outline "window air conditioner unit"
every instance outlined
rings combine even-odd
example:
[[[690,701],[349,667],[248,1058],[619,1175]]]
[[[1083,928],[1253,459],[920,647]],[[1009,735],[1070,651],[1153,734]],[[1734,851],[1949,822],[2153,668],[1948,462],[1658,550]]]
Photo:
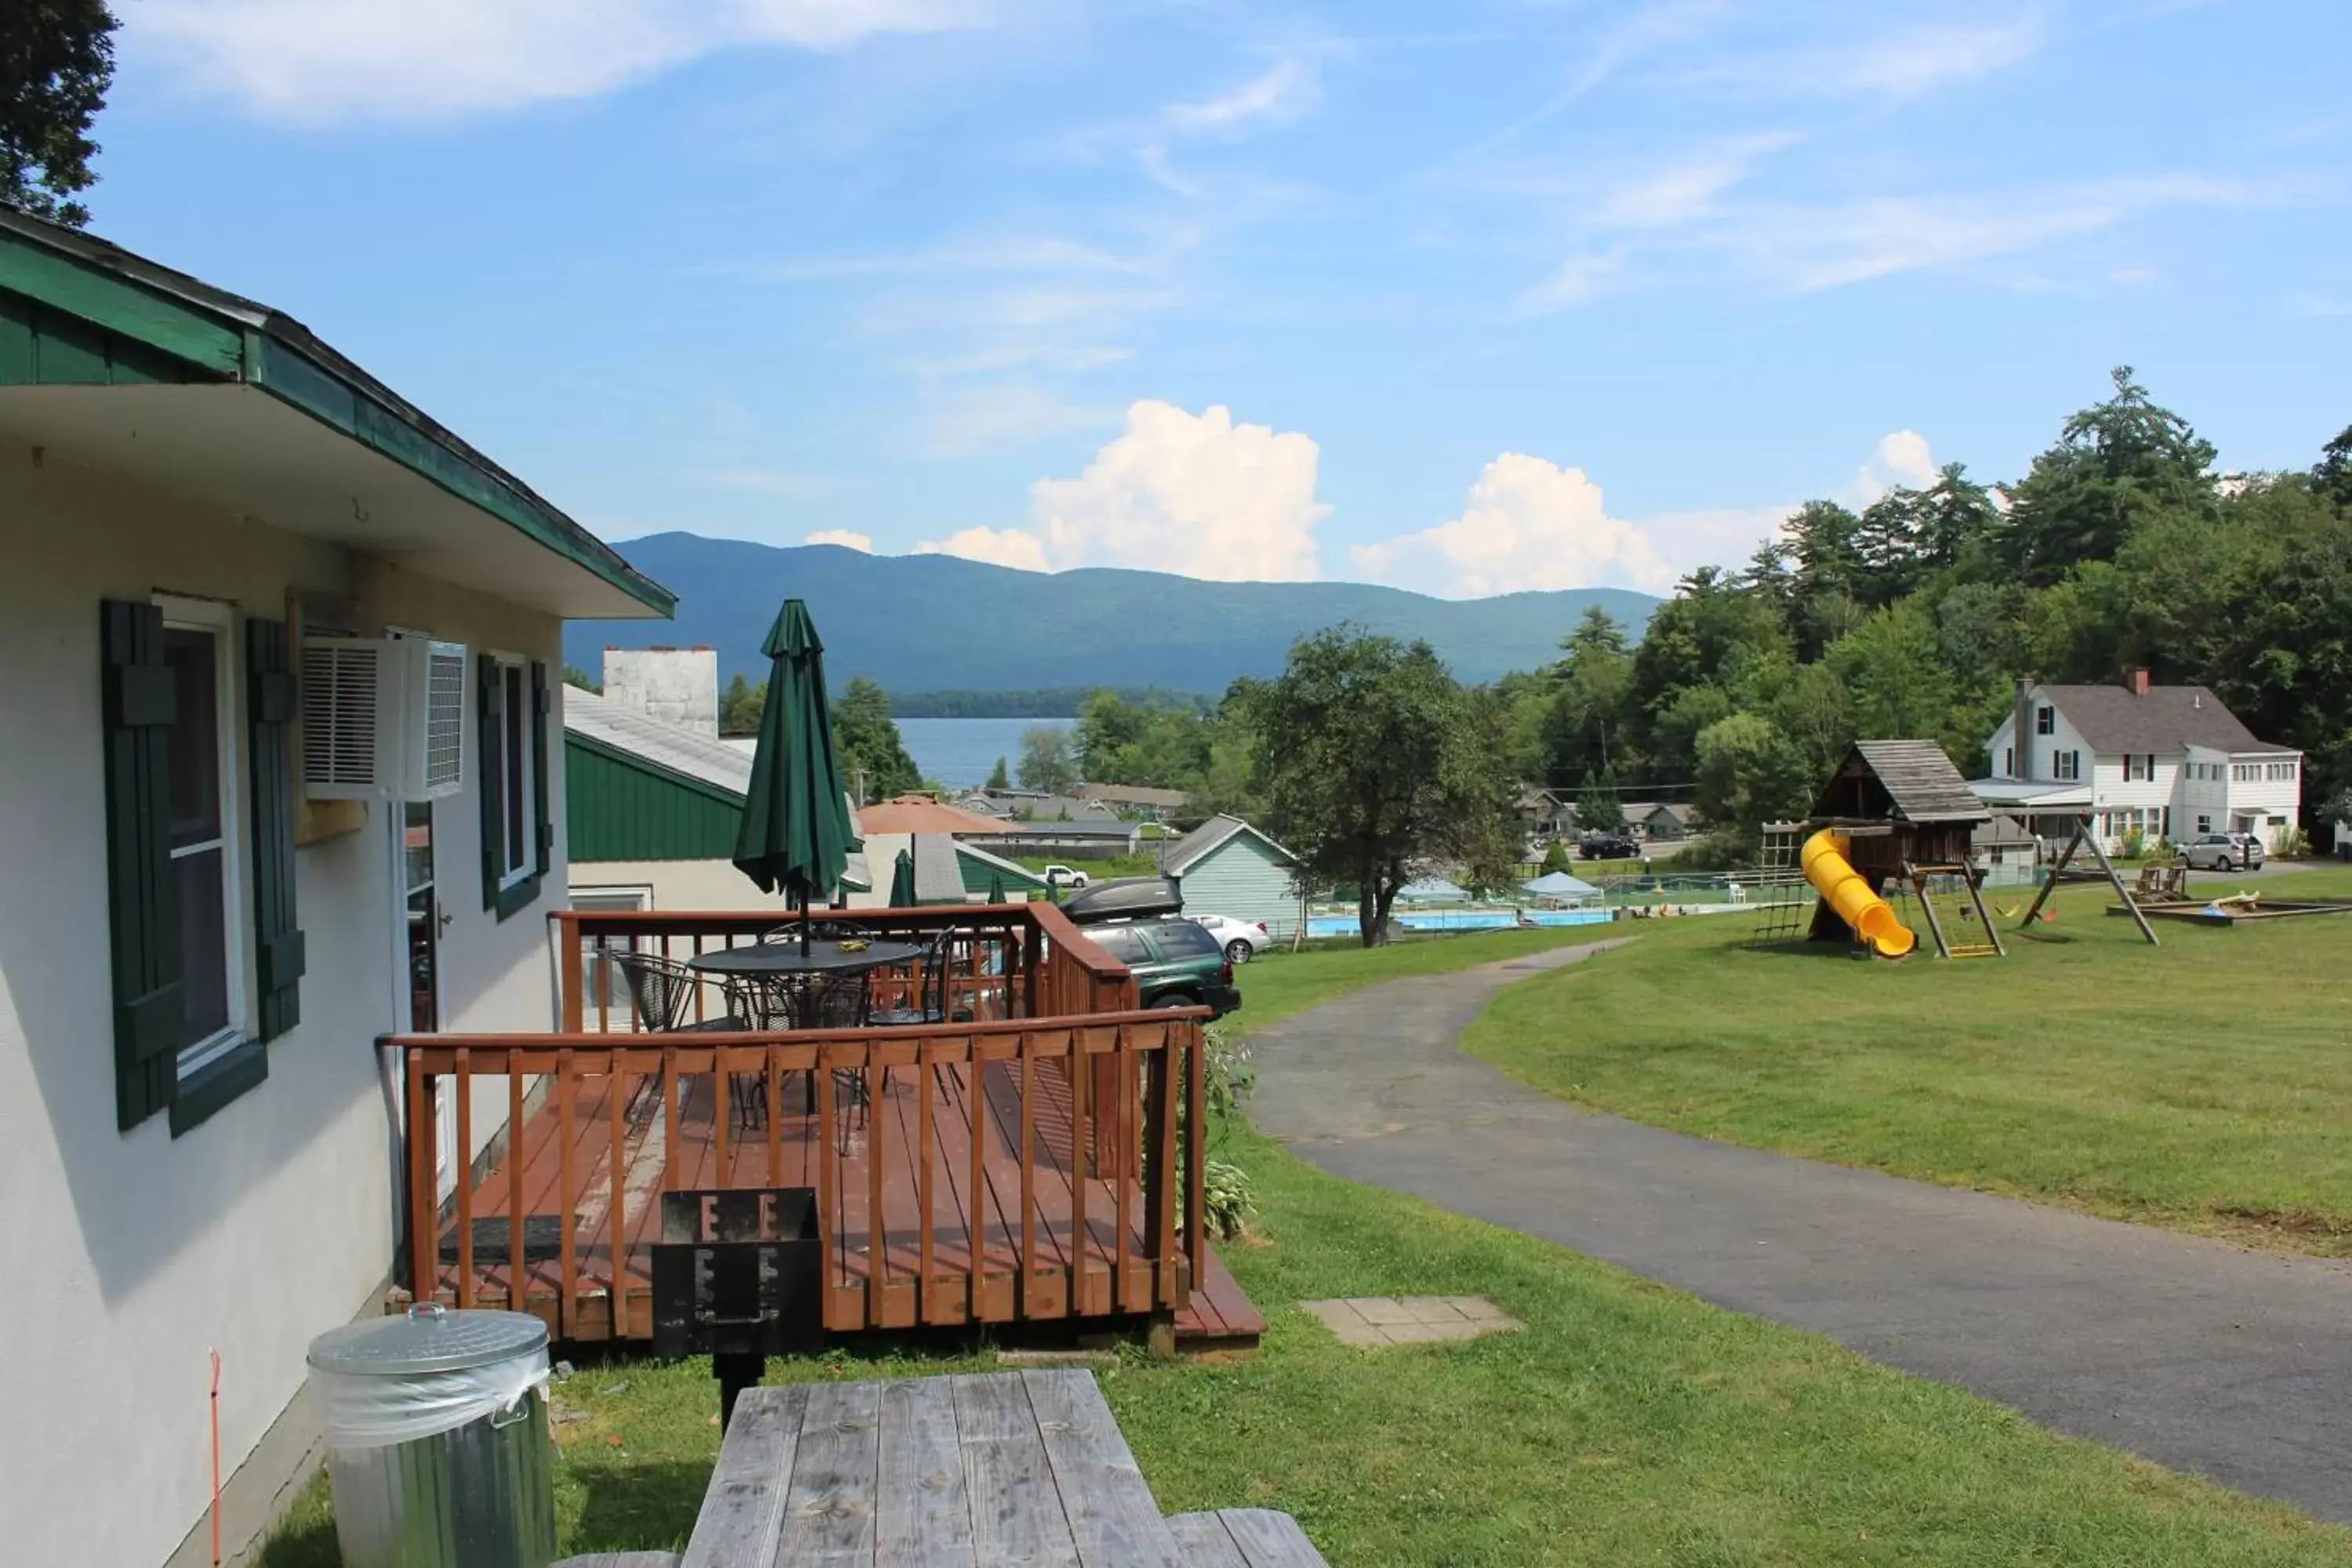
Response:
[[[466,647],[417,637],[373,639],[321,637],[304,641],[300,661],[304,784],[310,798],[419,802],[456,795],[464,785],[468,683]]]

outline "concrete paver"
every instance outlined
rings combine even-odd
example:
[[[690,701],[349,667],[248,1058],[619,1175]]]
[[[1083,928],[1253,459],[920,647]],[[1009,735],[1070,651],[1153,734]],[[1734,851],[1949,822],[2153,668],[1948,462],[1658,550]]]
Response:
[[[1344,1345],[1364,1348],[1425,1342],[1466,1341],[1494,1333],[1514,1331],[1525,1326],[1477,1297],[1340,1298],[1305,1302],[1301,1305],[1330,1329]]]

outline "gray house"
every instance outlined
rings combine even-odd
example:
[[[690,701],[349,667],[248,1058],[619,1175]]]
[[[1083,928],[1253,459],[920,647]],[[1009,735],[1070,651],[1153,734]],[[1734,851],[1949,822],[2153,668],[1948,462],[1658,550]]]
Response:
[[[1220,814],[1167,848],[1162,860],[1162,872],[1177,882],[1186,914],[1217,914],[1264,924],[1270,936],[1286,941],[1298,931],[1302,900],[1297,858],[1282,846],[1240,818]]]

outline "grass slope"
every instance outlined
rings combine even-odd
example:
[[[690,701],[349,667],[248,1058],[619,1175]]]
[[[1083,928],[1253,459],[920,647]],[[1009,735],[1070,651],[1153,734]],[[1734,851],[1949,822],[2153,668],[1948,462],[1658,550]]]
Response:
[[[2352,1047],[2352,915],[2218,930],[2166,922],[2152,951],[2092,888],[2062,889],[2059,922],[2011,940],[2007,960],[1858,963],[1824,945],[1748,949],[1748,920],[1728,915],[1648,928],[1636,944],[1507,992],[1467,1034],[1469,1048],[1527,1081],[1577,1102],[1702,1136],[2080,1208],[2103,1215],[2330,1255],[2352,1255],[2352,1131],[2343,1116],[2344,1069]],[[2352,873],[2323,871],[2265,879],[2259,888],[2273,898],[2352,894]]]
[[[1292,1510],[1340,1568],[1516,1568],[1534,1564],[1899,1564],[1937,1568],[2030,1563],[2175,1568],[2209,1564],[2352,1564],[2352,1533],[2036,1426],[1967,1393],[1880,1368],[1817,1337],[1726,1312],[1556,1247],[1322,1174],[1244,1127],[1232,1128],[1223,1150],[1256,1174],[1262,1205],[1255,1244],[1225,1248],[1226,1260],[1270,1321],[1262,1355],[1238,1365],[1153,1364],[1130,1354],[1100,1373],[1109,1402],[1166,1511],[1256,1504]],[[698,1511],[718,1442],[708,1363],[627,1360],[588,1370],[558,1389],[559,1405],[580,1414],[559,1426],[558,1508],[564,1552],[681,1546]],[[1412,942],[1372,952],[1335,949],[1264,961],[1244,972],[1254,1027],[1365,983],[1465,966],[1590,935],[1555,931]],[[1297,1303],[1336,1294],[1484,1292],[1528,1324],[1526,1332],[1467,1344],[1365,1352],[1342,1350]],[[770,1381],[921,1374],[992,1367],[986,1354],[898,1350],[771,1363]],[[312,1488],[260,1560],[264,1568],[324,1568],[336,1561],[323,1484]]]

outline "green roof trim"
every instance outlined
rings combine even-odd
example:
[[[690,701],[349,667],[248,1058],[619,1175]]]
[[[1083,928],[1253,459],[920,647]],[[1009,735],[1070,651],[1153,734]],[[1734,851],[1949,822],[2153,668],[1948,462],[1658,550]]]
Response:
[[[242,331],[169,296],[108,271],[95,268],[14,232],[0,230],[0,286],[91,322],[110,331],[162,351],[222,379],[234,379],[242,370],[245,346]]]
[[[99,239],[0,208],[0,288],[45,310],[87,322],[115,338],[158,351],[196,374],[184,379],[244,382],[302,411],[524,535],[665,617],[675,614],[676,596],[526,486],[289,318]],[[105,371],[71,376],[79,382],[177,380],[154,365],[126,375],[120,362]],[[39,374],[29,359],[22,382],[68,380],[65,376]]]

